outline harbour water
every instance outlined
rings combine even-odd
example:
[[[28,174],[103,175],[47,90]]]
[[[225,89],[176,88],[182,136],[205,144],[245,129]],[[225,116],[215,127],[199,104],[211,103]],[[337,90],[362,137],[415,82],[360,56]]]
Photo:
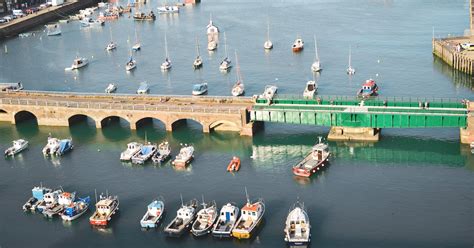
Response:
[[[331,165],[324,172],[308,180],[296,179],[289,168],[305,156],[319,136],[326,136],[328,129],[319,127],[269,124],[252,138],[225,132],[203,134],[198,123],[191,121],[171,133],[166,133],[162,124],[153,121],[132,132],[123,121],[98,130],[84,121],[67,128],[39,127],[32,121],[17,124],[0,123],[0,149],[6,149],[13,139],[24,138],[30,141],[30,148],[14,159],[0,160],[0,247],[64,247],[100,246],[117,247],[284,247],[283,228],[288,209],[298,198],[306,204],[312,223],[312,247],[472,247],[474,228],[474,158],[468,146],[459,144],[459,129],[383,129],[380,142],[371,144],[359,143],[329,142],[332,150]],[[438,34],[461,33],[468,24],[468,1],[384,1],[372,0],[342,1],[227,1],[209,0],[195,7],[183,7],[178,15],[158,17],[156,23],[134,23],[132,18],[124,17],[101,28],[81,28],[79,23],[62,24],[63,35],[48,38],[40,27],[33,36],[2,41],[0,45],[8,47],[8,55],[0,50],[0,81],[22,81],[26,89],[89,92],[102,92],[109,82],[118,82],[120,93],[133,93],[144,79],[150,84],[152,93],[190,95],[193,83],[203,80],[209,83],[209,95],[229,95],[235,79],[235,67],[227,75],[219,72],[218,65],[224,54],[222,43],[217,52],[210,54],[205,50],[205,29],[211,13],[216,24],[228,37],[229,55],[237,50],[248,95],[259,94],[267,83],[276,83],[283,94],[301,94],[307,80],[312,78],[310,68],[314,55],[312,36],[317,34],[319,55],[324,69],[318,79],[320,95],[354,95],[363,80],[371,77],[377,80],[383,96],[450,97],[474,99],[472,78],[450,72],[431,55],[432,26]],[[219,206],[229,201],[241,206],[245,201],[245,185],[251,198],[264,197],[267,208],[264,223],[251,241],[215,240],[209,237],[197,239],[188,234],[179,239],[167,239],[161,230],[140,230],[139,222],[149,202],[160,195],[164,197],[167,212],[163,223],[171,221],[180,203],[180,193],[185,200],[196,198],[215,199]],[[20,207],[30,196],[31,188],[41,182],[50,187],[61,186],[65,189],[94,197],[94,189],[119,195],[120,213],[106,230],[91,228],[86,216],[68,225],[59,220],[46,220],[41,214],[24,214]],[[129,141],[145,141],[145,136],[150,141],[169,140],[175,155],[180,143],[195,144],[196,157],[188,171],[176,171],[170,164],[135,166],[118,161],[119,155]],[[72,152],[58,159],[47,159],[40,153],[50,132],[56,137],[72,137],[75,147]],[[128,75],[123,68],[128,58],[127,39],[133,40],[137,29],[143,50],[135,54],[139,66]],[[192,71],[196,34],[200,41],[205,66],[202,70]],[[91,58],[91,64],[76,72],[64,72],[77,54]],[[169,73],[161,73],[159,66],[164,59],[164,35],[166,31],[173,68]],[[235,154],[243,160],[241,170],[233,175],[225,171],[228,162]],[[267,17],[271,26],[270,35],[275,47],[269,54],[263,51]],[[298,34],[306,43],[303,53],[293,54],[289,48]],[[353,49],[353,64],[357,71],[351,79],[345,73],[350,44]],[[109,25],[119,49],[108,54],[104,49],[110,39]],[[151,1],[143,10],[155,9],[162,3]]]

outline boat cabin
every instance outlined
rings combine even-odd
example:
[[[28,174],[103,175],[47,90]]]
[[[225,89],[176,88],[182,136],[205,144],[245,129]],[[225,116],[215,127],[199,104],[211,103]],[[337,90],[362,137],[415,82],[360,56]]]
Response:
[[[148,213],[152,216],[160,216],[161,212],[162,212],[163,206],[162,202],[156,201],[154,201],[148,205]]]
[[[370,95],[376,92],[377,90],[377,86],[374,80],[370,79],[368,80],[366,80],[366,81],[362,86],[361,90],[361,94],[366,95]]]
[[[74,201],[75,197],[75,193],[65,192],[64,192],[58,196],[58,203],[62,205],[71,205]]]
[[[328,149],[328,145],[323,143],[319,143],[314,146],[313,145],[312,152],[312,158],[315,160],[319,160],[317,161],[324,160],[322,159],[326,156],[324,155],[329,153]]]
[[[45,194],[51,192],[51,190],[43,187],[34,187],[32,190],[32,195],[35,199],[39,200],[43,200]]]
[[[101,215],[110,215],[112,210],[116,209],[115,208],[115,201],[112,199],[106,198],[108,199],[103,199],[99,201],[96,205],[97,212]]]
[[[229,222],[230,221],[235,221],[237,217],[238,213],[238,209],[230,204],[231,203],[227,203],[221,210],[220,212],[219,221]]]
[[[248,203],[242,208],[242,219],[246,221],[243,224],[244,228],[249,228],[255,220],[256,221],[257,221],[262,210],[260,204],[256,203],[252,204]]]
[[[60,192],[61,191],[56,191],[52,192],[44,194],[44,196],[43,200],[47,203],[49,204],[54,203],[58,200],[58,196]]]

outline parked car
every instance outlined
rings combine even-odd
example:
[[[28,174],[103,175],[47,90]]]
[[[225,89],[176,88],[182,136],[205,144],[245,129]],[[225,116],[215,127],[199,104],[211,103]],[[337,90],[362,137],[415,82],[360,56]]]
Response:
[[[13,20],[15,18],[13,16],[9,15],[10,16],[6,16],[2,18],[7,22],[9,22]]]
[[[0,21],[0,23],[6,23],[7,21],[5,19],[1,18]]]
[[[472,51],[474,51],[474,43],[464,43],[462,45],[461,43],[461,47],[465,50]]]

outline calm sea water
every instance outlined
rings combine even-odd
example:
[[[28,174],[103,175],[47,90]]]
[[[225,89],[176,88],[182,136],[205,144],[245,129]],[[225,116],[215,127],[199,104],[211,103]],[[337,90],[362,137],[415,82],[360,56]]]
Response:
[[[202,134],[200,125],[189,120],[187,125],[171,133],[165,132],[162,123],[149,123],[135,131],[130,131],[126,123],[116,123],[98,130],[85,122],[66,128],[39,127],[33,122],[24,122],[15,126],[0,122],[0,148],[5,150],[13,139],[27,138],[31,147],[15,159],[0,160],[0,247],[116,246],[171,247],[283,247],[283,226],[288,209],[298,198],[306,203],[312,223],[312,247],[472,247],[474,228],[474,157],[466,146],[460,145],[458,129],[383,129],[381,141],[375,144],[330,142],[333,155],[329,169],[308,180],[293,178],[290,168],[306,154],[318,136],[326,136],[328,128],[270,124],[253,138],[241,137],[233,133]],[[184,7],[179,15],[158,17],[155,23],[136,23],[126,16],[101,28],[81,28],[77,22],[61,25],[63,33],[60,37],[47,37],[40,27],[32,37],[10,39],[0,43],[8,48],[8,55],[0,50],[0,81],[22,81],[27,89],[92,92],[101,92],[109,82],[118,82],[120,93],[134,93],[140,81],[147,80],[153,93],[190,95],[192,84],[204,80],[210,84],[209,95],[229,95],[235,76],[235,67],[226,75],[218,71],[218,64],[225,55],[222,44],[216,53],[205,51],[205,29],[211,13],[217,26],[226,32],[230,56],[237,50],[248,95],[260,93],[267,83],[276,83],[284,94],[301,94],[307,80],[312,78],[310,66],[314,57],[312,35],[318,36],[318,50],[324,69],[318,77],[320,95],[354,95],[363,80],[372,77],[378,81],[384,96],[424,96],[474,98],[472,79],[466,75],[455,73],[431,55],[432,26],[437,34],[462,33],[469,22],[467,1],[389,1],[367,0],[345,1],[222,1],[208,0],[195,7]],[[241,205],[245,202],[244,186],[252,198],[264,197],[267,207],[264,224],[254,239],[249,241],[198,239],[186,234],[180,239],[166,239],[161,228],[157,231],[141,231],[139,222],[149,202],[159,195],[164,196],[167,212],[164,224],[172,219],[180,203],[180,193],[185,200],[196,198],[215,199],[219,205],[231,201]],[[93,197],[94,189],[119,195],[122,209],[107,229],[91,229],[86,216],[69,225],[59,220],[47,220],[38,214],[24,214],[20,207],[30,195],[31,188],[41,182],[50,187],[62,186],[66,190]],[[187,171],[177,171],[168,164],[135,166],[119,162],[119,154],[129,141],[145,141],[145,133],[149,141],[169,140],[176,154],[180,143],[195,144],[196,159]],[[46,159],[40,154],[49,132],[58,137],[73,137],[75,150],[60,159]],[[127,39],[134,40],[136,28],[143,50],[135,54],[138,69],[128,75],[123,69],[128,57]],[[64,72],[77,54],[92,58],[89,66],[77,72]],[[202,70],[192,71],[196,35],[200,41],[205,64]],[[173,69],[163,74],[158,67],[164,59],[164,36],[166,32]],[[225,173],[225,167],[233,154],[242,157],[242,170],[235,174]],[[276,47],[268,54],[262,50],[268,18],[271,26],[270,35]],[[294,55],[289,48],[298,34],[306,41],[305,51]],[[358,72],[350,79],[345,73],[350,45],[353,51],[353,64]],[[111,54],[104,51],[111,34],[120,47]],[[142,9],[148,10],[162,3],[152,1]]]

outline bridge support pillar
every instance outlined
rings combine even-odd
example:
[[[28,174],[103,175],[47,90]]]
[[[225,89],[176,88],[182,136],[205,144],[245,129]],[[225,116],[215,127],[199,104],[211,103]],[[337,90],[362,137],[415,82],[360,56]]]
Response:
[[[210,129],[209,125],[208,125],[204,123],[202,125],[203,129],[203,133],[210,133]]]
[[[95,125],[97,129],[101,129],[102,127],[102,122],[100,121],[95,121]]]
[[[173,131],[173,127],[172,123],[168,122],[167,123],[166,121],[165,126],[166,131],[171,132]]]
[[[372,141],[374,142],[379,140],[380,133],[380,129],[372,128],[360,128],[344,127],[332,126],[328,135],[328,140],[335,141]]]
[[[132,130],[136,130],[137,128],[136,122],[130,122],[129,125],[130,125],[130,129]]]
[[[263,128],[263,122],[253,122],[254,121],[244,124],[240,132],[240,135],[243,136],[248,136],[252,137],[262,126]]]

